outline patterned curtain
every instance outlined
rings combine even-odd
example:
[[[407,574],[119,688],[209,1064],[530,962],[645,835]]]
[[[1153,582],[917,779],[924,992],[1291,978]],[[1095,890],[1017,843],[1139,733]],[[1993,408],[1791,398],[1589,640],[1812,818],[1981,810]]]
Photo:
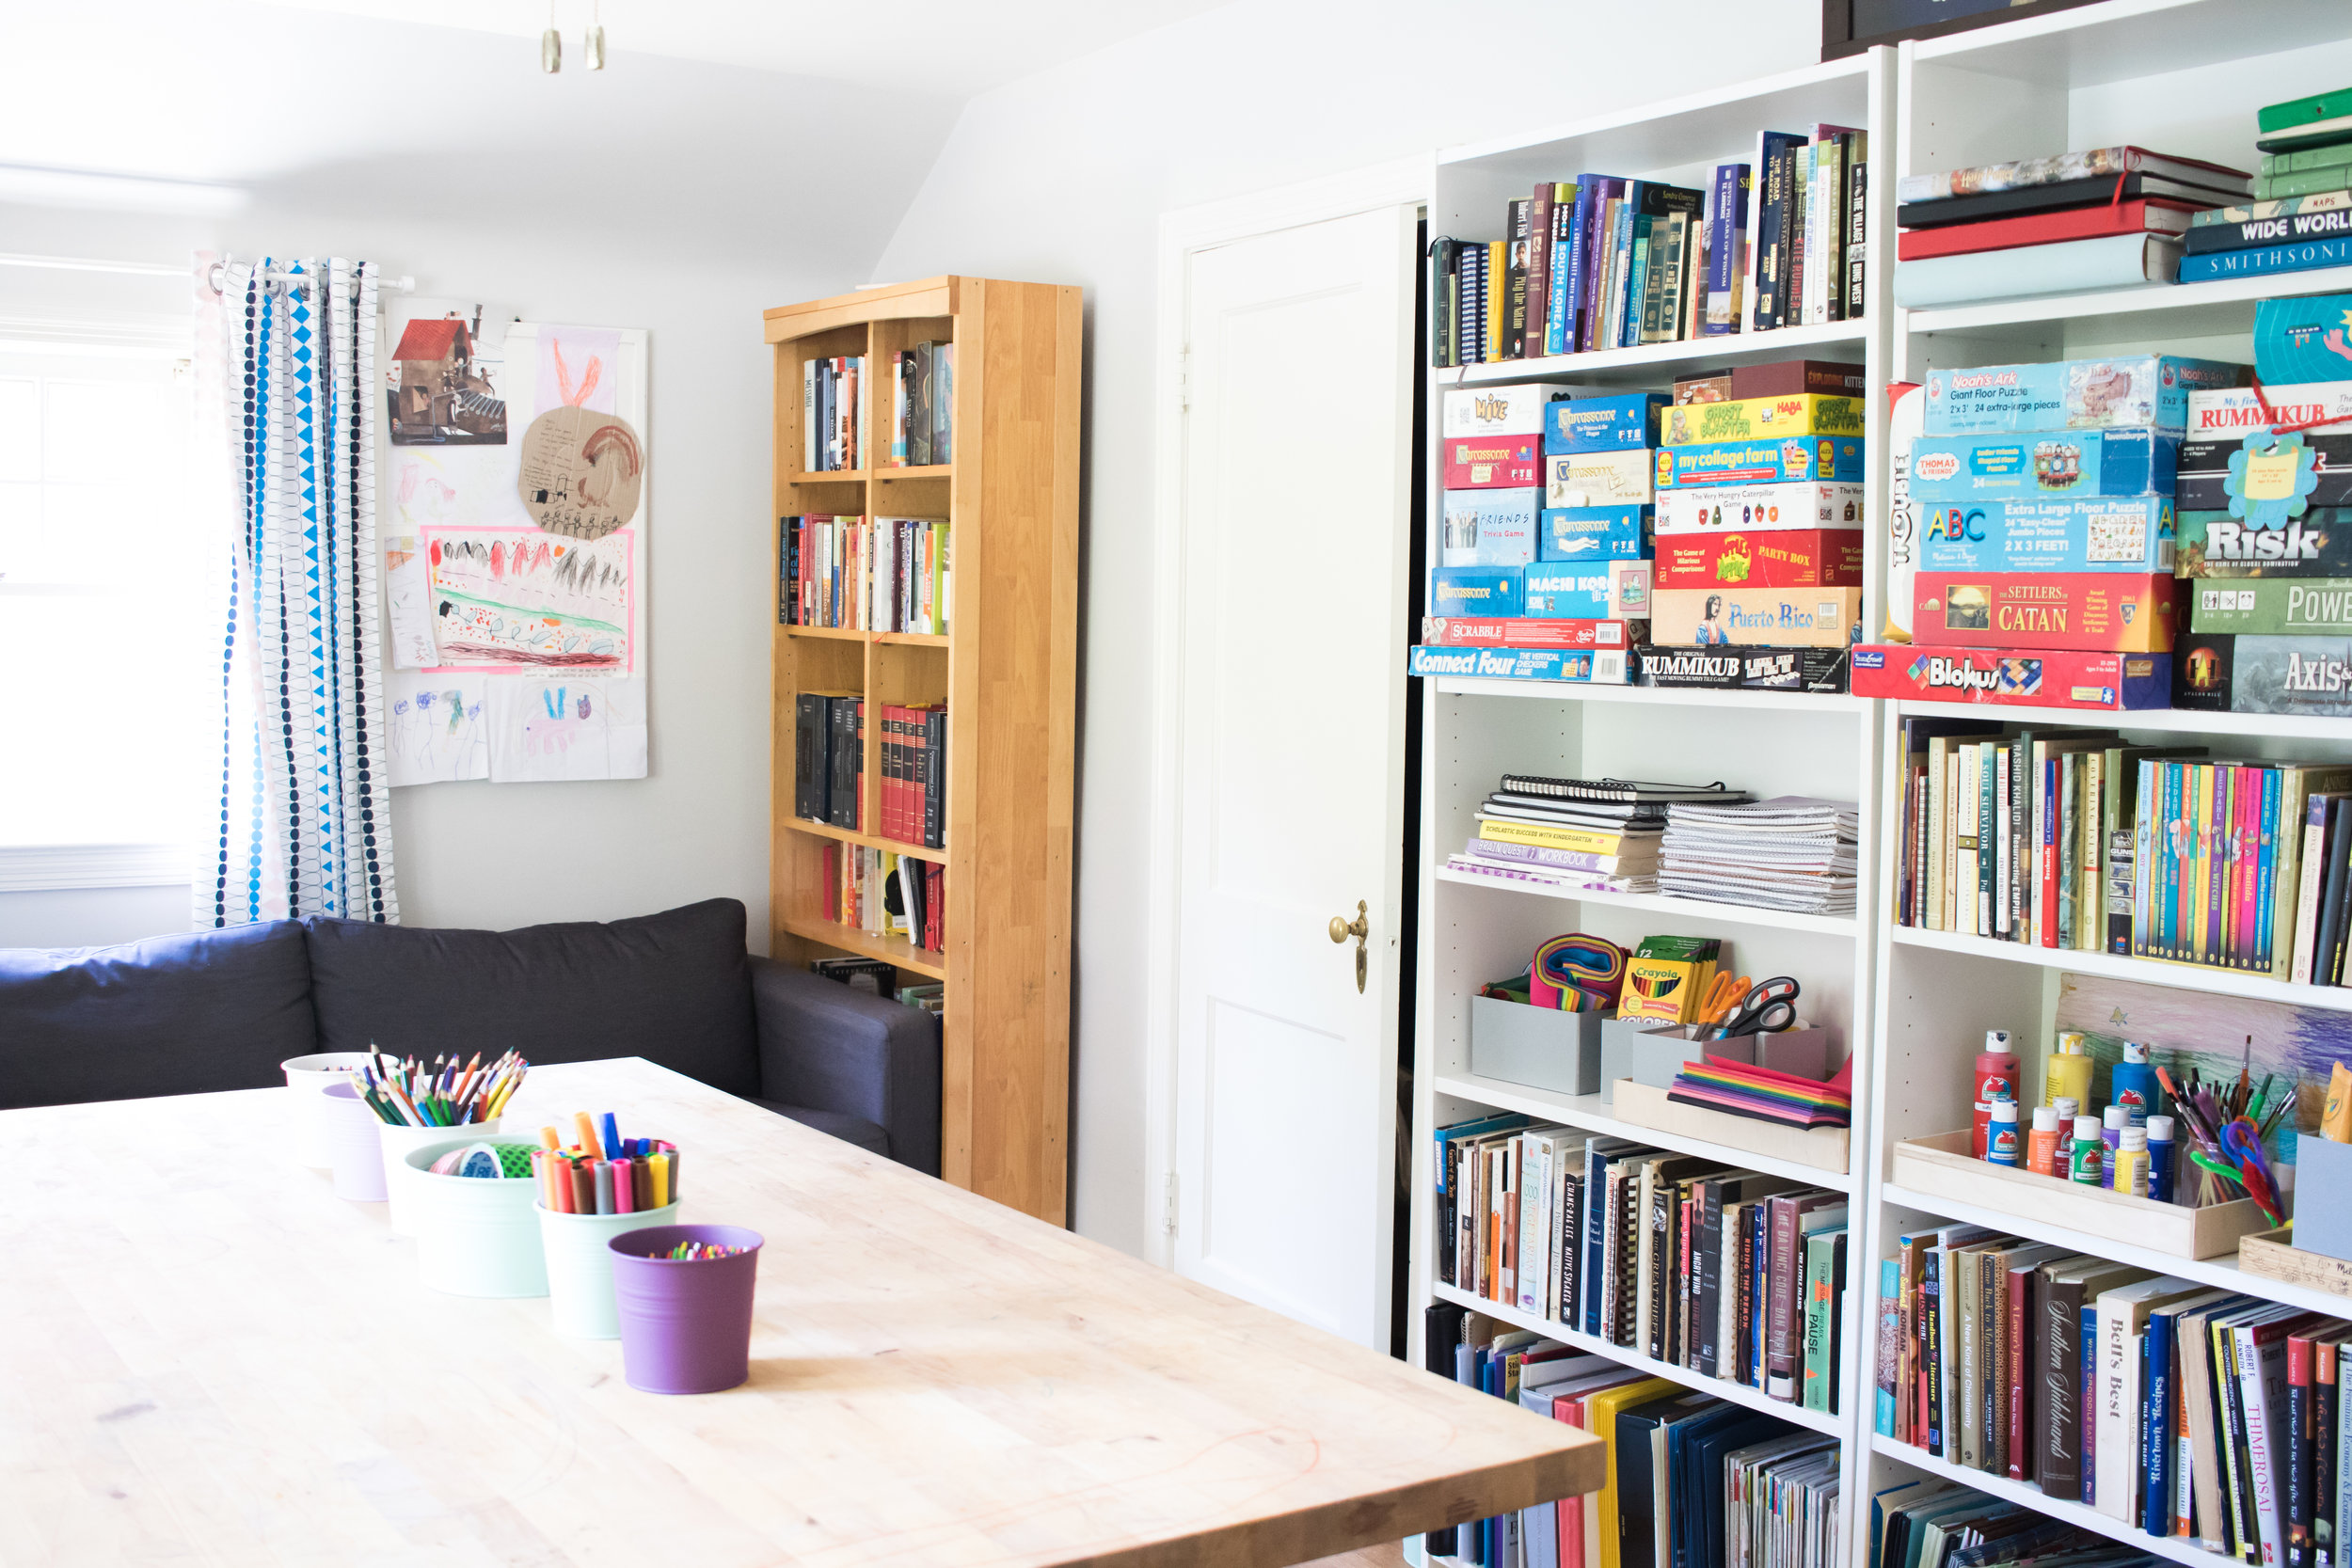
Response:
[[[211,599],[224,631],[217,789],[192,893],[199,928],[317,914],[397,923],[387,772],[377,765],[383,741],[375,544],[375,450],[382,395],[374,371],[378,269],[363,261],[268,259],[245,266],[198,258],[199,415],[211,427],[205,448],[220,458],[205,515],[222,527]]]

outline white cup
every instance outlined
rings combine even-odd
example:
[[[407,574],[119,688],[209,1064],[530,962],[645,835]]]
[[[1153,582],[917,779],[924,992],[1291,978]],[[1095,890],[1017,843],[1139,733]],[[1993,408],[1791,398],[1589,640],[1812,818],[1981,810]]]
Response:
[[[294,1145],[300,1164],[322,1169],[333,1164],[328,1134],[329,1117],[326,1108],[319,1103],[317,1097],[330,1083],[342,1081],[369,1060],[369,1053],[347,1051],[313,1053],[287,1059],[280,1063],[294,1106]]]
[[[347,1080],[327,1085],[319,1095],[326,1109],[335,1196],[351,1201],[382,1202],[388,1198],[378,1130],[383,1124],[376,1112],[360,1097],[356,1087]]]

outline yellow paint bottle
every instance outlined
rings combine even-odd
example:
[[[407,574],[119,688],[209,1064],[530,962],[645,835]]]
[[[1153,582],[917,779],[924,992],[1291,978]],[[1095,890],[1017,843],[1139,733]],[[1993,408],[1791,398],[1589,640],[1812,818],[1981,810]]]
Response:
[[[2089,1053],[2087,1037],[2082,1033],[2070,1031],[2058,1034],[2052,1053],[2045,1059],[2043,1105],[2054,1105],[2062,1098],[2074,1100],[2078,1106],[2089,1103],[2094,1063]]]

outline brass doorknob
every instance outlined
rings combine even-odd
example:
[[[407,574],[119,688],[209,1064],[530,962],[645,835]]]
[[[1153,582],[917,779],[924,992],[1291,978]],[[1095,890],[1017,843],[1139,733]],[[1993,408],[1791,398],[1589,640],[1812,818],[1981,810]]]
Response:
[[[1355,968],[1359,993],[1366,990],[1368,963],[1366,945],[1369,930],[1367,903],[1359,899],[1357,918],[1352,924],[1340,915],[1332,916],[1328,926],[1328,933],[1333,943],[1343,943],[1351,936],[1356,939]]]

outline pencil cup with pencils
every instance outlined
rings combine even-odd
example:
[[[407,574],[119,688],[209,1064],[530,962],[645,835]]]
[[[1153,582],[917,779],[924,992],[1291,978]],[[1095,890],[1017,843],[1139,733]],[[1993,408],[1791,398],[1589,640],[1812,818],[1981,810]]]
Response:
[[[638,1212],[564,1212],[549,1211],[543,1200],[535,1207],[546,1261],[553,1325],[560,1334],[581,1338],[611,1339],[621,1336],[614,1293],[613,1256],[609,1243],[623,1234],[651,1227],[675,1226],[681,1211],[677,1202]]]
[[[715,1393],[747,1382],[757,1263],[764,1238],[749,1228],[720,1225],[670,1225],[632,1230],[609,1242],[626,1381],[633,1387],[655,1394]]]
[[[548,1276],[533,1211],[540,1184],[532,1172],[530,1144],[469,1136],[469,1129],[443,1129],[444,1138],[411,1149],[402,1157],[408,1169],[408,1209],[415,1221],[420,1280],[429,1288],[453,1294],[479,1297],[532,1297],[548,1294]],[[453,1168],[436,1170],[453,1156],[458,1157]]]

